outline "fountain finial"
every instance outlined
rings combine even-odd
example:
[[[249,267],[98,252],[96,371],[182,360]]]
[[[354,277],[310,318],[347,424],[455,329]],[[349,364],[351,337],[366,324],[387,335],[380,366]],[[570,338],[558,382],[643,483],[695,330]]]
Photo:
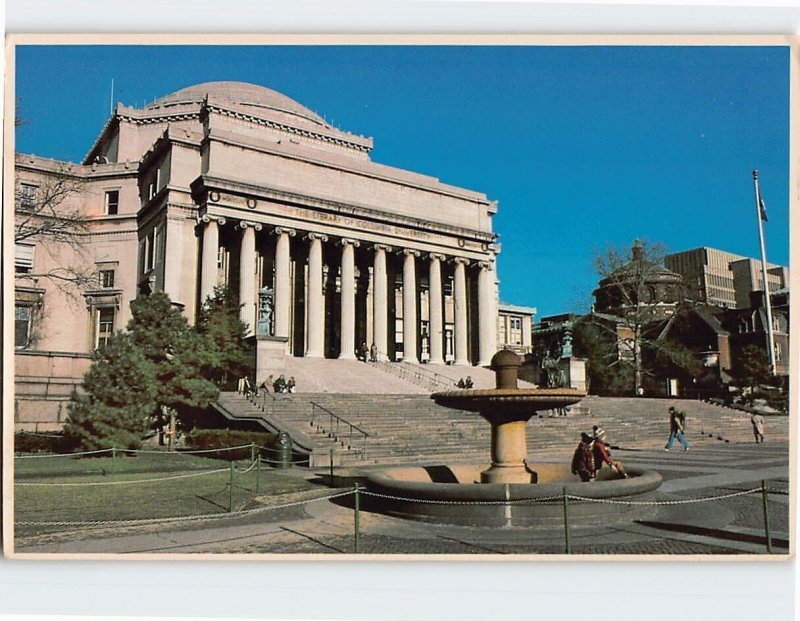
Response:
[[[504,349],[496,353],[491,360],[490,364],[490,368],[495,371],[496,377],[496,389],[514,389],[518,388],[518,372],[522,362],[519,356],[510,350]]]

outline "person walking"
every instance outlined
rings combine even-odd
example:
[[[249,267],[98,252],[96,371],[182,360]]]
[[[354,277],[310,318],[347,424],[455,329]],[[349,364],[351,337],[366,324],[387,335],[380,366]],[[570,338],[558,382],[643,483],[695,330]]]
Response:
[[[629,478],[622,463],[618,461],[613,460],[608,449],[606,441],[605,430],[598,426],[593,426],[594,452],[595,464],[598,471],[605,463],[614,472],[624,478]]]
[[[671,448],[676,437],[683,446],[685,451],[689,451],[689,446],[684,436],[686,415],[683,411],[679,412],[673,407],[669,407],[670,421],[670,435],[664,450],[669,451]]]
[[[588,482],[594,479],[596,472],[594,453],[594,440],[589,434],[582,432],[580,441],[574,452],[571,464],[571,473],[579,476],[582,482]]]
[[[751,422],[756,443],[764,443],[764,421],[762,416],[755,412],[751,416]]]

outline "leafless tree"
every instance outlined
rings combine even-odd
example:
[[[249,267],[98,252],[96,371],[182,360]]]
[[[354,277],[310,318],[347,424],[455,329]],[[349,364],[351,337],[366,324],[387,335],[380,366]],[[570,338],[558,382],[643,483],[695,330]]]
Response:
[[[83,212],[79,202],[73,200],[84,192],[85,184],[82,178],[74,173],[70,164],[59,164],[50,171],[43,173],[37,185],[18,183],[15,190],[14,244],[32,244],[50,254],[54,259],[50,268],[42,271],[18,271],[15,275],[17,280],[50,280],[61,290],[72,295],[81,289],[94,283],[96,279],[92,262],[85,259],[85,242],[88,231],[88,218]],[[63,251],[69,254],[70,259],[59,260]]]
[[[637,240],[630,252],[624,254],[612,247],[595,257],[595,268],[601,279],[596,293],[597,303],[592,314],[592,322],[610,337],[615,346],[609,365],[627,365],[633,370],[633,394],[641,394],[645,362],[644,349],[662,354],[677,363],[685,358],[685,352],[674,351],[666,338],[669,324],[684,296],[681,279],[664,268],[664,247],[660,244],[650,244]]]

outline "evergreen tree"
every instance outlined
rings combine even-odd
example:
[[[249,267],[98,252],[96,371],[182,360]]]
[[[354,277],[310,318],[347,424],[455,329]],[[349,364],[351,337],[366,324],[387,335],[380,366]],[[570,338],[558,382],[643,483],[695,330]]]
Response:
[[[103,349],[95,351],[93,355],[94,362],[84,377],[83,387],[86,392],[71,403],[69,418],[64,429],[65,442],[68,446],[91,450],[110,448],[138,448],[149,427],[150,417],[155,407],[154,367],[134,345],[128,334],[115,333]]]
[[[204,407],[218,395],[218,389],[201,374],[213,357],[205,346],[205,341],[191,328],[180,310],[173,305],[165,293],[158,292],[131,302],[132,317],[125,333],[116,333],[104,348],[95,352],[93,364],[85,375],[83,385],[86,395],[76,399],[72,405],[65,433],[73,445],[89,450],[112,447],[123,448],[140,445],[153,421],[161,418],[164,407],[175,410],[177,414]]]
[[[766,384],[771,382],[772,378],[769,360],[767,353],[763,348],[751,344],[744,347],[733,369],[734,380],[739,387],[748,391],[744,398],[751,403],[755,400],[756,387],[760,384]]]
[[[249,373],[252,362],[252,352],[246,343],[247,325],[240,319],[240,304],[226,287],[215,287],[214,294],[206,299],[201,308],[196,328],[204,343],[204,348],[208,355],[203,371],[203,376],[214,382],[220,389]]]

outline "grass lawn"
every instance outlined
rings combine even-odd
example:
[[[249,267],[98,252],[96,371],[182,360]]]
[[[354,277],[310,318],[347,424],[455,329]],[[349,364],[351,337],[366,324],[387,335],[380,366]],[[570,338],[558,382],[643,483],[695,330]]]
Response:
[[[230,504],[230,462],[194,456],[170,454],[148,455],[113,459],[109,457],[89,458],[15,459],[15,522],[124,520],[211,514],[227,512]],[[239,462],[234,476],[233,511],[243,508],[255,497],[257,479],[259,496],[276,495],[318,488],[301,478],[262,466],[260,473],[253,469],[247,473],[248,462]],[[15,529],[23,535],[58,530],[58,526],[17,525]],[[214,470],[222,471],[205,474]]]

